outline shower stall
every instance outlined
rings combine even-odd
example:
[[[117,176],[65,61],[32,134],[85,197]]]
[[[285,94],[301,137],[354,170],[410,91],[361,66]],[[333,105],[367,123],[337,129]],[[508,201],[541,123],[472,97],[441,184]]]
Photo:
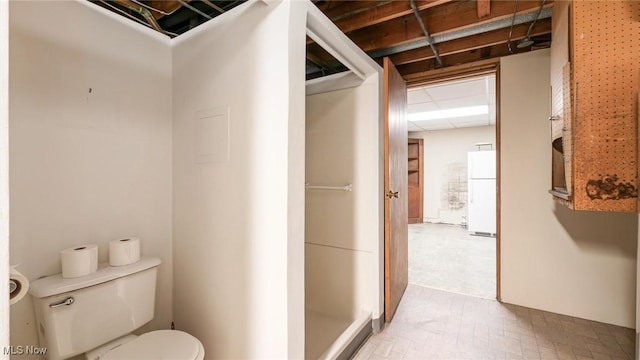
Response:
[[[375,296],[373,287],[377,278],[374,266],[375,249],[378,244],[379,194],[377,177],[379,172],[378,141],[378,77],[371,77],[364,82],[349,72],[307,82],[305,171],[306,181],[305,214],[305,354],[307,359],[325,359],[348,358],[371,332],[372,309]]]

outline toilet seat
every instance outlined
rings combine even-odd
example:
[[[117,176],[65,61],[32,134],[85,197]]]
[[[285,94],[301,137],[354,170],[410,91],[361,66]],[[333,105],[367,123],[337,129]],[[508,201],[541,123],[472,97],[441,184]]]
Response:
[[[176,330],[158,330],[143,334],[132,340],[110,351],[101,358],[101,360],[204,360],[204,348],[200,341],[188,333]]]

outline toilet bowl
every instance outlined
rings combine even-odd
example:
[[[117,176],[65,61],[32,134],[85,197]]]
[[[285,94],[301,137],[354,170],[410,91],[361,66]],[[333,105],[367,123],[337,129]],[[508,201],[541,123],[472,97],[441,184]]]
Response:
[[[142,334],[141,336],[130,335],[117,339],[106,344],[85,354],[86,360],[130,360],[134,359],[139,360],[204,360],[204,348],[199,340],[187,333],[177,330],[158,330]]]

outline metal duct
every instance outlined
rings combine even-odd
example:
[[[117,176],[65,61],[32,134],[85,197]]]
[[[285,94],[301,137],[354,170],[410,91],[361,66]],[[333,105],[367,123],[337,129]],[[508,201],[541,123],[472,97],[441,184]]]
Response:
[[[428,44],[431,48],[434,54],[436,59],[439,66],[443,66],[443,63],[437,50],[434,45],[434,41],[431,36],[427,30],[418,10],[414,0],[410,0],[410,4],[414,14],[424,34]]]

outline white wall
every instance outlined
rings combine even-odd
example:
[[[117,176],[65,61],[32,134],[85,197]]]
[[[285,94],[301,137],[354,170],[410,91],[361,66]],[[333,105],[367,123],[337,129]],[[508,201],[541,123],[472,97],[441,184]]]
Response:
[[[80,244],[98,243],[101,263],[108,260],[108,241],[126,236],[141,237],[143,255],[160,257],[163,262],[159,269],[155,318],[145,329],[168,328],[172,319],[172,268],[171,89],[171,57],[168,39],[114,15],[88,2],[64,1],[12,1],[10,5],[10,173],[11,225],[10,261],[31,280],[61,272],[59,250]],[[11,342],[15,345],[36,345],[37,337],[31,298],[27,297],[11,307]]]
[[[446,130],[415,132],[409,132],[409,138],[424,138],[424,184],[423,217],[426,222],[454,224],[460,224],[463,216],[468,216],[467,197],[467,152],[479,150],[474,144],[482,142],[489,142],[495,145],[495,126],[482,126]],[[482,147],[483,151],[489,147]]]
[[[279,2],[268,5],[262,2],[248,2],[176,39],[173,46],[174,108],[174,277],[174,310],[177,327],[191,333],[203,342],[208,358],[304,358],[304,211],[304,69],[305,17],[297,2]],[[198,121],[208,112],[229,114]],[[212,156],[196,159],[198,153]]]
[[[9,259],[9,214],[8,153],[8,80],[8,28],[8,1],[0,0],[0,278],[4,279],[8,278]],[[9,306],[8,297],[3,297],[0,301],[0,348],[4,348],[9,345]],[[5,281],[0,284],[0,293],[8,293],[8,286]],[[9,357],[4,352],[0,354],[0,359],[8,359]]]
[[[638,214],[582,212],[569,210],[553,201],[548,192],[551,176],[550,123],[546,120],[550,112],[549,50],[539,51],[502,58],[500,63],[501,125],[501,259],[502,299],[506,302],[633,328],[635,323],[636,246],[638,235]]]
[[[371,226],[378,223],[377,202],[377,183],[371,180],[378,177],[378,123],[371,120],[378,118],[378,86],[376,78],[370,78],[368,82],[356,87],[307,96],[306,101],[306,182],[312,185],[337,186],[352,184],[354,191],[307,190],[306,195],[305,216],[305,278],[306,307],[324,314],[353,320],[362,311],[373,313],[372,285],[375,279],[371,271],[374,259],[373,250],[377,245],[377,226]]]

